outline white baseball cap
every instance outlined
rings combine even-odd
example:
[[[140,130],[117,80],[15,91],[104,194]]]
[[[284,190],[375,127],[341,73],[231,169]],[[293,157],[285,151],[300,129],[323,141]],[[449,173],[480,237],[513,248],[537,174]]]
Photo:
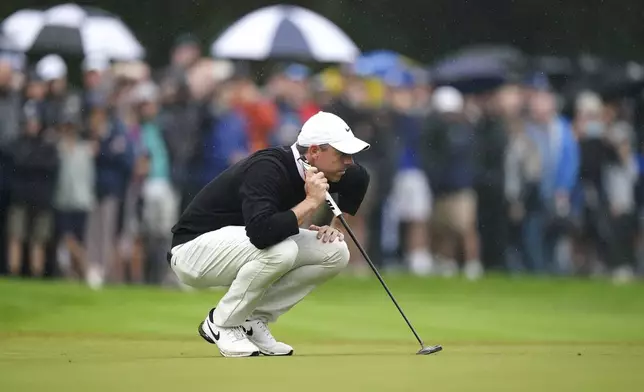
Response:
[[[95,54],[91,54],[86,56],[82,63],[82,67],[83,71],[87,72],[91,72],[93,71],[98,72],[102,72],[106,71],[109,67],[109,59],[102,55]]]
[[[370,148],[370,144],[356,137],[347,123],[338,116],[331,113],[320,111],[308,119],[302,127],[297,139],[297,144],[303,147],[308,147],[314,145],[321,145],[328,144],[343,153],[351,155]]]
[[[36,72],[43,80],[48,81],[65,78],[67,75],[67,67],[63,59],[59,55],[51,54],[44,57],[37,63],[36,68]]]
[[[464,108],[464,100],[462,94],[456,89],[450,86],[443,86],[437,88],[434,92],[432,98],[432,105],[439,113],[456,113],[461,112]]]

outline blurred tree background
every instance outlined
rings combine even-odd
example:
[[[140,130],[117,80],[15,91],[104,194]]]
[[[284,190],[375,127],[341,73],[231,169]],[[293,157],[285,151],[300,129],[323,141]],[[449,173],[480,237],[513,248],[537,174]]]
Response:
[[[644,0],[607,1],[595,0],[540,1],[536,0],[331,0],[300,0],[289,3],[307,7],[329,18],[348,33],[362,50],[385,48],[394,50],[423,62],[428,63],[447,53],[464,45],[476,43],[506,43],[514,45],[530,54],[575,55],[585,53],[622,60],[644,61]],[[276,1],[244,0],[226,1],[181,0],[152,0],[142,1],[103,0],[96,2],[80,1],[76,4],[97,6],[119,15],[132,29],[148,51],[147,59],[153,65],[166,64],[169,50],[176,36],[184,32],[192,32],[202,39],[204,51],[224,28],[245,14],[259,7],[280,3]],[[0,19],[21,8],[53,6],[64,2],[52,0],[3,0],[0,4]]]

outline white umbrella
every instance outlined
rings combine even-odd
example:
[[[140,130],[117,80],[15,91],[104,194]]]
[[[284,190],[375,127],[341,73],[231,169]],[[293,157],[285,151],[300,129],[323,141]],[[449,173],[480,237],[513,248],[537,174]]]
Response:
[[[211,53],[214,57],[238,59],[261,60],[269,58],[287,58],[325,62],[353,62],[360,53],[358,47],[340,28],[324,17],[307,9],[295,6],[276,5],[262,8],[250,13],[243,17],[222,33],[212,45]]]
[[[19,51],[16,43],[11,38],[4,34],[0,30],[0,51]]]
[[[11,65],[14,70],[23,70],[26,59],[26,56],[19,50],[15,42],[0,31],[0,61],[7,62]]]
[[[111,59],[120,60],[132,60],[142,58],[145,53],[144,49],[124,23],[115,15],[93,7],[83,7],[73,4],[62,4],[43,11],[26,9],[15,12],[4,20],[2,24],[2,32],[12,39],[23,52],[34,51],[77,54],[85,56],[92,55],[101,55]]]

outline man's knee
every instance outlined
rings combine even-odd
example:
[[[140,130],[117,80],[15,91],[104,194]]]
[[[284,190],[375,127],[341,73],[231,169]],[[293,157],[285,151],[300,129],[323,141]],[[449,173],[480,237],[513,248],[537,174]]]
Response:
[[[264,263],[269,264],[282,271],[289,271],[294,266],[299,250],[299,248],[295,241],[291,239],[287,239],[264,250],[266,257],[261,258],[263,259]]]
[[[330,255],[326,262],[328,264],[340,270],[345,268],[349,262],[350,255],[348,247],[346,241],[335,241],[325,245],[333,247],[333,251]]]

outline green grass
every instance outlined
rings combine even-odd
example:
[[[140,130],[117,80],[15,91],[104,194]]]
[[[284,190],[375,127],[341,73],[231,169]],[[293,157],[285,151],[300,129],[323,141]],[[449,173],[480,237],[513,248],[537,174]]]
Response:
[[[428,344],[443,344],[445,350],[436,356],[414,356],[419,347],[376,279],[339,277],[317,290],[272,327],[274,334],[295,347],[295,357],[283,358],[222,359],[215,347],[204,343],[196,333],[197,325],[221,295],[221,291],[185,292],[143,287],[113,287],[97,292],[70,283],[0,280],[0,391],[176,391],[181,390],[240,391],[255,387],[265,391],[404,391],[408,390],[473,391],[606,391],[637,391],[644,382],[644,285],[618,287],[600,281],[492,278],[474,283],[457,280],[424,280],[401,276],[385,277],[408,317]]]

